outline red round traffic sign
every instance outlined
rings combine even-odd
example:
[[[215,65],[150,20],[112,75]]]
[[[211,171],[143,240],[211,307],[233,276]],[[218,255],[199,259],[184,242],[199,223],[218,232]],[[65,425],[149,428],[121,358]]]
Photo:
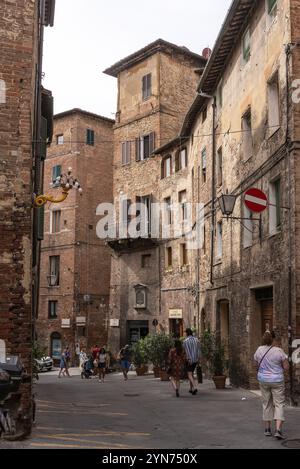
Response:
[[[268,199],[265,193],[260,190],[255,188],[252,188],[245,192],[244,197],[244,202],[248,209],[252,212],[260,213],[264,211],[267,207],[268,203]]]

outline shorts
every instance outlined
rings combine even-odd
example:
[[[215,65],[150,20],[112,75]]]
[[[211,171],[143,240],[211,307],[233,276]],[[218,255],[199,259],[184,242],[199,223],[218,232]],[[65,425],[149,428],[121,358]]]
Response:
[[[194,363],[192,364],[187,364],[186,369],[187,373],[188,372],[194,373],[195,370],[198,364],[199,363]]]
[[[106,364],[104,363],[99,363],[98,366],[98,368],[103,369],[107,368],[106,367]]]
[[[129,370],[130,366],[130,362],[127,360],[121,360],[121,366],[124,370],[125,369]]]

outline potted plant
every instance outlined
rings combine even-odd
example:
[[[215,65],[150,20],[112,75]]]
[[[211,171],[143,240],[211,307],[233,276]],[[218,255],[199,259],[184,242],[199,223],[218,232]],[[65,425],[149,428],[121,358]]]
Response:
[[[204,332],[201,342],[202,354],[206,362],[208,369],[217,389],[225,389],[226,380],[225,367],[225,349],[223,344],[219,335],[208,330]]]
[[[150,361],[153,363],[154,369],[159,369],[160,376],[161,380],[169,380],[169,377],[167,373],[168,361],[168,355],[170,350],[173,346],[173,340],[170,336],[163,333],[158,333],[152,335],[148,337],[146,341],[146,345],[147,355]]]
[[[141,376],[148,372],[147,361],[147,357],[146,355],[144,339],[141,339],[140,341],[135,344],[134,345],[132,349],[132,361],[136,369],[137,376]]]

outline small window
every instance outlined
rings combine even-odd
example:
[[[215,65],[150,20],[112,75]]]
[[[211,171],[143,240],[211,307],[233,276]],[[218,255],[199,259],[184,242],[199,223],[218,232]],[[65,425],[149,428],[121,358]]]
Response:
[[[252,156],[253,152],[252,126],[252,119],[251,108],[249,108],[243,116],[242,119],[242,144],[243,160],[247,160]]]
[[[52,216],[51,233],[59,233],[60,231],[61,212],[61,210],[54,210],[51,212]]]
[[[187,166],[187,149],[185,148],[180,151],[180,169],[185,169]]]
[[[141,264],[142,268],[149,268],[151,265],[151,254],[144,254],[146,255],[142,255],[141,260]]]
[[[49,279],[48,285],[51,287],[55,286],[59,286],[60,278],[60,256],[50,256],[49,259],[49,265],[50,269],[49,276],[48,281]]]
[[[167,156],[167,157],[163,159],[162,164],[162,179],[166,178],[171,176],[172,172],[172,158],[171,156]]]
[[[218,150],[217,155],[217,183],[218,187],[221,187],[223,183],[223,157],[222,148],[221,146]]]
[[[250,29],[248,28],[245,33],[243,37],[242,43],[243,53],[243,59],[246,64],[250,59],[251,51],[251,40]]]
[[[204,123],[206,121],[207,117],[207,107],[205,107],[202,113],[202,123]]]
[[[270,235],[277,233],[281,226],[281,181],[282,180],[278,179],[270,183],[269,192],[269,229]]]
[[[187,213],[187,195],[186,190],[179,192],[179,201],[181,209],[181,220],[186,222],[188,214]]]
[[[188,265],[188,255],[187,248],[186,244],[181,244],[180,247],[180,256],[181,266],[183,267]]]
[[[166,267],[168,268],[172,268],[173,264],[172,251],[172,247],[168,247],[166,250]]]
[[[277,12],[277,0],[267,0],[268,14],[272,16],[275,16]]]
[[[223,226],[222,221],[217,223],[217,259],[222,259],[223,253]]]
[[[152,76],[151,74],[147,74],[147,75],[143,77],[142,82],[142,92],[143,100],[146,100],[151,97],[152,91]]]
[[[165,199],[165,208],[166,214],[165,221],[168,226],[170,226],[172,223],[172,205],[171,198],[169,197]]]
[[[271,136],[279,128],[280,124],[280,109],[279,88],[279,84],[278,73],[276,73],[274,77],[268,82],[268,118],[269,132]]]
[[[58,134],[56,139],[57,145],[63,145],[64,143],[64,135],[62,134],[59,135]]]
[[[62,170],[61,165],[57,165],[53,167],[52,172],[52,178],[53,184],[56,184],[57,183],[56,179],[61,176]]]
[[[223,105],[223,86],[222,81],[218,86],[216,96],[216,101],[217,111],[220,111]]]
[[[205,183],[206,181],[207,159],[206,149],[205,147],[202,151],[201,155],[201,159],[202,175],[202,182]]]
[[[130,164],[131,158],[131,142],[129,141],[122,143],[122,164],[125,165]]]
[[[153,153],[155,149],[155,133],[153,132],[149,134],[148,134],[136,139],[136,161],[142,161],[150,158],[150,157]]]
[[[95,140],[95,135],[94,130],[90,129],[87,129],[86,134],[86,144],[92,146],[94,146]]]
[[[57,317],[57,310],[58,302],[56,301],[49,301],[48,304],[48,318],[51,319],[56,319]]]

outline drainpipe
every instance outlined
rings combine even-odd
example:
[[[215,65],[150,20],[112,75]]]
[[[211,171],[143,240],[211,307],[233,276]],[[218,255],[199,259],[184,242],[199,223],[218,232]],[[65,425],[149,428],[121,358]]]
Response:
[[[214,283],[213,275],[214,255],[214,249],[215,227],[215,218],[216,216],[215,211],[215,207],[216,185],[215,183],[216,181],[215,167],[216,147],[216,98],[214,95],[213,100],[213,113],[212,136],[212,174],[211,197],[211,229],[211,254],[210,259],[211,257],[210,264],[210,282],[212,286]]]
[[[289,69],[291,53],[292,49],[291,44],[288,44],[285,49],[286,57],[286,143],[285,141],[288,166],[288,188],[289,186],[288,195],[289,219],[288,227],[289,231],[288,242],[288,259],[289,257],[288,266],[288,338],[289,352],[288,350],[289,364],[290,400],[292,405],[296,405],[294,398],[294,368],[292,359],[293,351],[293,329],[292,306],[292,208],[291,185],[292,181],[291,168],[291,141],[289,125],[290,108],[290,84]]]

